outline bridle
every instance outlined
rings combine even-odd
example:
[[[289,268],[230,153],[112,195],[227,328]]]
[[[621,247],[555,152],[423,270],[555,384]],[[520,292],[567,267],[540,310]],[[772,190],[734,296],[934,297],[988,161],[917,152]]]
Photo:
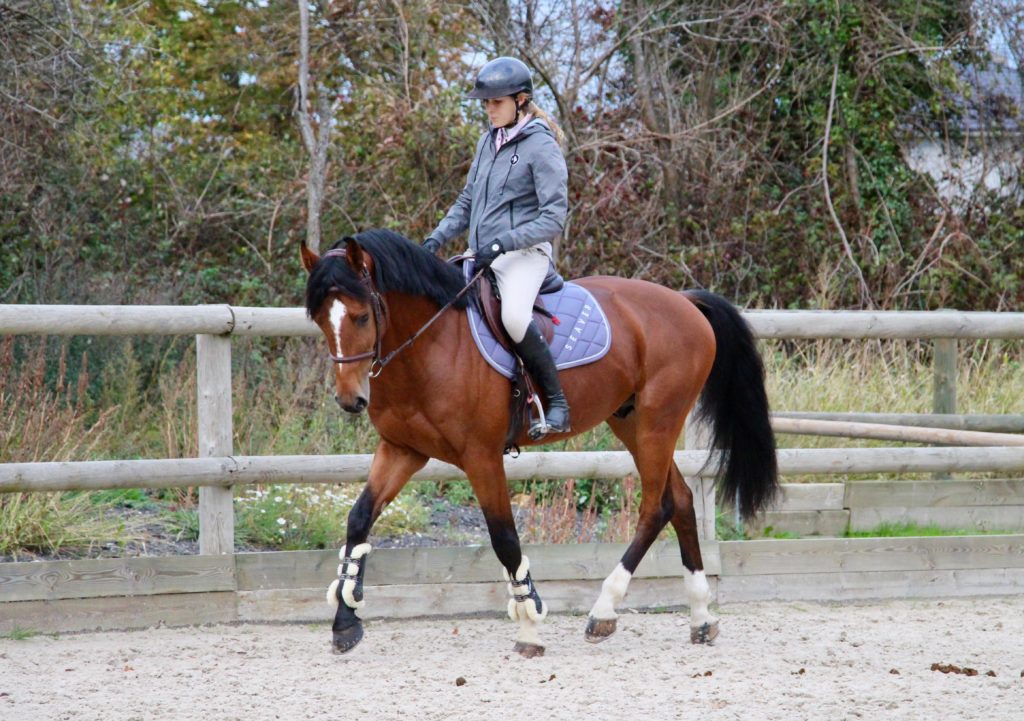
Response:
[[[384,335],[383,322],[388,317],[388,311],[382,296],[377,291],[367,268],[364,264],[359,280],[369,295],[375,324],[374,349],[349,356],[336,355],[328,350],[328,354],[332,361],[340,364],[357,362],[372,359],[370,370],[368,374],[370,378],[377,378],[387,364],[400,352],[409,346],[431,326],[441,315],[464,295],[478,281],[486,269],[479,270],[460,291],[409,338],[381,359],[382,340]],[[330,257],[338,257],[347,258],[346,248],[339,248],[326,251],[320,260]],[[334,287],[330,290],[340,290]]]

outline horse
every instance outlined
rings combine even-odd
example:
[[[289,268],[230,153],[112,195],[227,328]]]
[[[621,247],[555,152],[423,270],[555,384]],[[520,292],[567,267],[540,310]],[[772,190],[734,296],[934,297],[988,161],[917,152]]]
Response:
[[[519,623],[514,650],[527,658],[545,653],[539,630],[548,610],[532,578],[529,560],[521,551],[502,460],[510,421],[510,381],[489,366],[475,348],[466,316],[473,294],[460,269],[394,232],[376,229],[345,237],[320,256],[303,243],[300,260],[308,273],[305,302],[308,315],[322,330],[334,368],[335,397],[342,410],[352,415],[367,412],[380,437],[365,486],[349,514],[337,577],[327,591],[328,602],[337,607],[331,632],[334,652],[347,653],[364,637],[357,610],[364,606],[363,585],[372,524],[413,475],[434,457],[464,471],[485,517],[490,540],[509,590],[508,616]],[[595,275],[574,281],[589,290],[605,312],[613,341],[606,355],[595,362],[561,371],[560,378],[572,410],[572,431],[533,441],[523,432],[515,444],[525,446],[562,440],[605,422],[633,455],[643,491],[635,533],[619,563],[606,578],[586,621],[585,639],[597,643],[610,637],[617,629],[616,605],[623,600],[634,571],[660,532],[670,521],[677,535],[690,614],[691,643],[712,643],[719,634],[719,621],[709,611],[710,592],[701,557],[692,495],[672,457],[690,410],[709,423],[712,447],[723,451],[716,478],[723,497],[736,500],[743,516],[750,519],[771,502],[778,489],[775,443],[769,420],[763,365],[751,331],[731,302],[705,290],[680,292],[643,280]]]

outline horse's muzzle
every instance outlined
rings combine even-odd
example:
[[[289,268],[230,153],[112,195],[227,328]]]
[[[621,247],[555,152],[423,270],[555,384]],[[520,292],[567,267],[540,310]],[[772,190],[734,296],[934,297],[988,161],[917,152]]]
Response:
[[[337,393],[334,398],[342,410],[347,413],[355,415],[364,411],[368,405],[368,400],[362,396],[356,396],[353,402],[344,401]]]

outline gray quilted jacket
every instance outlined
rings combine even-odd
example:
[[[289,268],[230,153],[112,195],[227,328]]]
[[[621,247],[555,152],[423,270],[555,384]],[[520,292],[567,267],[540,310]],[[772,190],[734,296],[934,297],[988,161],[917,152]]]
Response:
[[[482,245],[498,239],[506,250],[521,249],[552,241],[562,232],[568,208],[567,187],[567,170],[563,154],[553,134],[544,121],[536,118],[495,153],[495,129],[485,132],[478,142],[465,187],[447,214],[429,236],[444,245],[464,231],[469,230],[468,247],[475,251]]]

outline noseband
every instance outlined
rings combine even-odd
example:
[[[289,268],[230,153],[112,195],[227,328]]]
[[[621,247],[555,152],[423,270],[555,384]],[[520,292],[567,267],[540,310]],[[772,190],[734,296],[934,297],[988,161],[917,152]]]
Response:
[[[445,305],[412,336],[382,359],[381,350],[383,333],[382,322],[387,316],[388,312],[383,299],[374,286],[369,272],[364,264],[360,280],[370,297],[375,324],[375,337],[373,350],[367,351],[350,356],[336,355],[328,351],[329,356],[333,362],[341,364],[357,362],[372,359],[370,370],[368,374],[370,378],[377,378],[387,364],[400,352],[409,346],[433,324],[436,320],[474,285],[484,273],[483,269],[477,272],[460,292]],[[321,258],[336,257],[347,258],[346,248],[338,248],[326,251]]]

